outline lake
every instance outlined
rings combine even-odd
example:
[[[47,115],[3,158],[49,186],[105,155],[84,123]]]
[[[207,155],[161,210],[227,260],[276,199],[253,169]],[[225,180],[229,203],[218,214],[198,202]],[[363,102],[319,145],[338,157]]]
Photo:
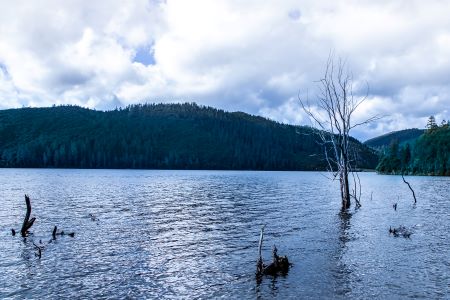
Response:
[[[406,177],[416,192],[418,203],[414,206],[411,192],[399,176],[378,175],[374,173],[361,173],[362,207],[355,211],[353,204],[349,214],[340,214],[339,183],[331,181],[320,172],[163,171],[148,170],[0,169],[0,298],[54,298],[114,299],[121,298],[158,298],[291,299],[347,298],[368,299],[390,298],[395,299],[419,298],[450,299],[450,177]],[[270,262],[272,245],[276,244],[279,254],[288,256],[293,265],[286,276],[255,278],[260,226],[266,224],[263,248],[265,262]],[[32,213],[37,219],[31,230],[34,234],[25,239],[11,235],[11,227],[19,231],[25,214],[24,193],[30,194],[33,209]],[[389,236],[389,226],[406,225],[414,233],[408,238]],[[62,236],[49,243],[54,224],[66,232],[76,232],[74,237]],[[41,241],[46,245],[39,260],[33,243]],[[396,212],[392,206],[396,201],[399,205]]]

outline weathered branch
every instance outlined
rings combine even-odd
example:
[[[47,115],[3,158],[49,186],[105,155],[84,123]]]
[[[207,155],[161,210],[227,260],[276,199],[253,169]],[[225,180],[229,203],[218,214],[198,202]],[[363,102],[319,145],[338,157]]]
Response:
[[[33,244],[37,250],[39,252],[35,255],[38,256],[39,260],[41,258],[42,250],[42,248],[41,247],[37,245],[33,242]]]
[[[385,117],[382,115],[376,115],[366,119],[366,120],[359,123],[357,123],[351,126],[350,129],[352,129],[359,126],[368,124],[372,122],[377,121]]]
[[[408,184],[410,183],[406,181],[403,175],[403,172],[401,175],[404,182],[405,183],[407,184],[413,195],[415,205],[417,202],[416,198],[415,193],[410,184]]]
[[[28,195],[25,195],[25,199],[27,208],[27,210],[23,223],[21,230],[21,233],[22,237],[26,237],[28,231],[32,226],[34,224],[35,218],[31,218],[31,220],[30,221],[31,209],[31,203],[30,199]]]
[[[259,257],[257,263],[257,275],[259,275],[263,273],[264,267],[262,256],[262,247],[264,232],[265,225],[264,224],[261,228],[259,244],[258,250],[259,254]]]
[[[360,201],[361,197],[361,182],[358,173],[352,170],[351,171],[351,172],[353,179],[354,184],[353,197],[356,203],[356,207],[359,208],[362,206]],[[356,175],[356,180],[355,177],[355,173]],[[359,191],[359,196],[358,194]]]
[[[54,226],[54,228],[52,234],[53,239],[56,239],[57,230],[57,226]]]
[[[54,226],[54,228],[52,232],[52,238],[55,239],[56,239],[57,234],[58,235],[63,236],[67,234],[68,236],[73,237],[74,237],[75,233],[76,232],[66,233],[62,230],[59,232],[57,232],[57,226]]]

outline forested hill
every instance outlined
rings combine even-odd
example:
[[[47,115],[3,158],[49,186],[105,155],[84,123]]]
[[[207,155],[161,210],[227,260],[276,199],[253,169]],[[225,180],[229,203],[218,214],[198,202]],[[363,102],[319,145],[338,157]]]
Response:
[[[326,167],[322,154],[323,150],[316,140],[316,136],[311,128],[285,125],[260,117],[253,116],[240,112],[228,112],[194,104],[144,104],[111,111],[97,111],[74,106],[62,106],[47,108],[25,108],[4,110],[0,111],[0,167],[53,167],[76,168],[146,168],[169,169],[301,170],[318,170]],[[360,158],[357,167],[364,168],[374,168],[377,162],[377,157],[370,149],[353,139]]]
[[[406,174],[429,175],[441,175],[450,176],[450,122],[445,123],[445,121],[439,126],[432,121],[427,127],[423,134],[411,143],[399,144],[398,140],[394,140],[383,152],[379,163],[376,170],[381,173],[398,174],[402,173]]]
[[[369,146],[377,150],[383,150],[389,147],[392,142],[398,142],[401,146],[407,143],[412,144],[426,131],[423,129],[412,128],[414,129],[408,129],[397,131],[392,132],[370,139],[364,142],[364,144]]]

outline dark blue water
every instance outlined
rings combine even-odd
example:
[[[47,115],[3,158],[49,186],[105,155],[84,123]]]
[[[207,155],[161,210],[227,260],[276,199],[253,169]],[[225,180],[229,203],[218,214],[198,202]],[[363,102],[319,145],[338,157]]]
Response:
[[[414,207],[411,192],[399,177],[364,173],[360,175],[363,187],[362,208],[356,211],[352,208],[349,214],[340,214],[339,187],[319,173],[307,172],[151,171],[111,170],[78,170],[0,169],[0,298],[20,299],[25,298],[99,298],[106,299],[129,298],[164,298],[287,299],[350,298],[365,299],[450,298],[450,178],[434,177],[407,177],[417,194],[418,202]],[[272,244],[276,244],[281,255],[287,255],[294,264],[287,276],[265,277],[258,283],[254,277],[260,227],[266,223],[263,257],[269,262]],[[10,228],[19,230],[25,211],[24,193],[32,198],[33,214],[37,219],[27,240],[11,236]],[[410,239],[389,237],[389,226],[405,225],[413,231]],[[75,231],[75,238],[64,236],[48,244],[54,224],[66,232]],[[39,244],[40,239],[45,246],[41,259],[35,256],[36,251],[32,243]],[[397,212],[392,209],[393,202],[398,202]],[[88,214],[93,214],[99,219],[94,222]]]

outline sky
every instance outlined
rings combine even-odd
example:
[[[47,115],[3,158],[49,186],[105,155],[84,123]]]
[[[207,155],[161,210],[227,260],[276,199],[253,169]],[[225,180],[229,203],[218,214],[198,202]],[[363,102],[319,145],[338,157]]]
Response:
[[[296,125],[312,125],[300,107],[299,97],[308,99],[314,106],[318,82],[322,78],[330,52],[344,60],[353,79],[354,97],[367,97],[354,115],[355,124],[377,114],[384,118],[365,126],[355,128],[351,134],[362,140],[396,130],[415,127],[423,128],[429,116],[434,115],[438,121],[450,119],[450,1],[422,1],[408,0],[386,1],[353,0],[331,1],[190,0],[80,1],[69,0],[15,1],[0,0],[0,109],[71,104],[102,110],[112,109],[136,103],[155,102],[162,103],[191,102],[232,111],[241,111]]]

